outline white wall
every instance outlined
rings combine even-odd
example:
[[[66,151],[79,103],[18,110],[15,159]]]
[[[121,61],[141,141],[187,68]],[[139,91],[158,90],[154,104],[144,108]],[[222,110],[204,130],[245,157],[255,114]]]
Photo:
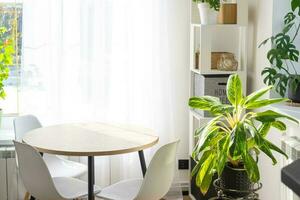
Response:
[[[248,22],[249,28],[249,35],[248,67],[248,92],[250,92],[260,88],[264,86],[261,75],[260,75],[263,68],[269,64],[266,58],[266,53],[270,46],[267,45],[258,49],[258,44],[266,38],[272,35],[272,26],[273,4],[273,0],[249,0],[249,24]]]
[[[266,57],[267,52],[270,48],[270,44],[264,46],[258,49],[259,43],[281,29],[282,19],[283,14],[286,13],[286,8],[290,1],[274,0],[248,0],[249,4],[249,35],[248,70],[248,92],[250,92],[261,88],[265,86],[262,79],[261,72],[264,67],[269,66],[269,63]],[[260,199],[284,200],[281,196],[281,187],[280,172],[282,164],[284,158],[277,154],[278,162],[277,166],[273,166],[269,158],[264,155],[260,157],[259,164],[261,175],[261,181],[263,184],[263,188],[260,192]],[[269,138],[274,144],[280,145],[280,133],[274,130],[269,133]]]
[[[171,73],[172,73],[171,77],[173,77],[172,82],[174,90],[173,92],[174,105],[173,105],[175,125],[174,130],[175,135],[180,141],[178,152],[178,158],[187,159],[189,158],[188,153],[188,145],[189,123],[188,107],[189,89],[189,5],[188,1],[184,0],[176,0],[175,4],[168,4],[173,6],[169,8],[173,15],[169,18],[170,24],[174,25],[171,30],[170,37],[169,39],[172,51],[170,53],[173,58],[170,63],[173,67]],[[179,170],[179,181],[189,181],[188,170]]]
[[[258,49],[258,44],[266,38],[272,35],[272,28],[273,6],[273,0],[249,0],[249,35],[248,70],[248,93],[261,88],[265,86],[262,81],[261,72],[264,67],[268,65],[268,61],[266,58],[266,53],[270,46],[268,45]],[[261,175],[261,181],[263,184],[263,188],[260,192],[260,199],[265,199],[280,200],[280,169],[279,165],[274,167],[269,159],[264,156],[260,156],[259,164]],[[278,134],[270,133],[270,139],[274,142],[278,144],[279,140]]]

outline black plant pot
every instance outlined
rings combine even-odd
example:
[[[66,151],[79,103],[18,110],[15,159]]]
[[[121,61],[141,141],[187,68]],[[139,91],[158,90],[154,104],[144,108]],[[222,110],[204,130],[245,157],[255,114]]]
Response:
[[[250,190],[252,190],[254,186],[254,185],[250,180],[244,167],[236,168],[233,167],[228,163],[225,167],[222,174],[220,178],[220,184],[221,188],[225,188],[224,189],[223,193],[227,196],[235,198],[244,197],[250,194]]]
[[[296,103],[300,103],[300,82],[297,86],[296,90],[294,90],[290,85],[288,88],[288,97],[291,101]]]

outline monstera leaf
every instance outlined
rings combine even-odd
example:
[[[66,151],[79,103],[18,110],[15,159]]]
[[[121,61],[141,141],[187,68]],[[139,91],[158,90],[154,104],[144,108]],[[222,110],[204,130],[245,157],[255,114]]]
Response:
[[[284,18],[284,21],[285,25],[289,24],[294,21],[294,20],[296,17],[296,15],[292,12],[290,12],[286,14]]]
[[[286,74],[278,73],[274,76],[274,80],[275,79],[277,83],[275,87],[275,89],[281,96],[285,96],[287,86],[289,78]]]
[[[291,3],[291,7],[293,11],[296,11],[298,8],[298,14],[300,17],[300,0],[292,0]]]
[[[267,52],[267,57],[270,63],[274,65],[278,68],[280,69],[281,68],[283,63],[282,58],[282,56],[286,55],[286,52],[285,52],[281,49],[274,48],[274,49],[269,50],[268,54]]]
[[[283,34],[287,34],[295,24],[296,23],[289,23],[291,24],[287,24],[283,29],[282,32]]]
[[[270,37],[266,39],[262,42],[259,44],[258,48],[259,48],[264,45],[268,43],[267,42],[270,40],[272,44],[275,38],[273,35],[272,37]]]
[[[277,48],[285,48],[289,43],[290,45],[290,36],[282,33],[278,34],[277,34],[275,38],[275,42],[277,46]]]
[[[288,58],[292,61],[298,62],[299,52],[298,50],[297,50],[295,45],[291,43],[290,42],[287,46],[287,54]]]
[[[265,67],[261,73],[261,75],[265,76],[264,80],[263,80],[265,84],[270,85],[274,85],[276,81],[275,78],[274,78],[277,73],[277,72],[274,68],[268,67],[266,67],[266,69]]]

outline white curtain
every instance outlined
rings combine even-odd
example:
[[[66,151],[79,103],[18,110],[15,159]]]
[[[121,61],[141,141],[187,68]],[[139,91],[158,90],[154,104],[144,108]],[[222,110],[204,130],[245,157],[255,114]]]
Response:
[[[58,123],[82,121],[91,121],[114,122],[136,124],[154,129],[160,138],[160,144],[145,153],[148,163],[152,154],[160,145],[177,138],[176,133],[176,123],[184,123],[188,121],[178,122],[176,106],[178,102],[178,90],[187,89],[187,85],[181,86],[186,88],[176,88],[174,73],[176,63],[181,64],[187,61],[181,58],[187,58],[187,52],[177,53],[188,50],[184,48],[174,53],[174,43],[179,42],[174,39],[176,23],[187,23],[187,21],[174,23],[174,18],[182,4],[188,4],[184,0],[153,0],[147,1],[132,0],[24,0],[23,31],[23,63],[21,76],[20,109],[21,114],[31,113],[37,115],[45,126]],[[127,155],[96,158],[96,183],[103,186],[124,178],[135,177],[140,177],[141,173],[137,153]],[[179,107],[179,113],[187,117],[186,101],[182,101]],[[188,26],[183,35],[183,42],[187,42]],[[187,98],[188,90],[183,93],[187,95],[182,98]],[[80,158],[81,162],[86,162],[85,158]],[[188,66],[180,65],[188,70]]]

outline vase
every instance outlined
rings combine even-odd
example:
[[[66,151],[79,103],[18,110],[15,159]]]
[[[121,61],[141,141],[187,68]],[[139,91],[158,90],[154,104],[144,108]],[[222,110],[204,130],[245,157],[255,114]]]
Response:
[[[244,197],[250,194],[252,189],[253,189],[254,185],[250,180],[248,177],[246,170],[243,166],[238,167],[234,167],[229,163],[227,163],[227,164],[224,168],[223,172],[220,178],[220,186],[225,189],[224,190],[223,192],[226,196],[234,198],[239,198]]]
[[[216,11],[212,8],[209,7],[211,6],[207,3],[198,3],[198,6],[200,18],[200,23],[204,25],[209,24],[217,24],[217,22],[218,12]]]
[[[293,89],[289,84],[288,91],[288,97],[292,102],[296,103],[300,103],[300,83],[298,84],[296,89]]]

